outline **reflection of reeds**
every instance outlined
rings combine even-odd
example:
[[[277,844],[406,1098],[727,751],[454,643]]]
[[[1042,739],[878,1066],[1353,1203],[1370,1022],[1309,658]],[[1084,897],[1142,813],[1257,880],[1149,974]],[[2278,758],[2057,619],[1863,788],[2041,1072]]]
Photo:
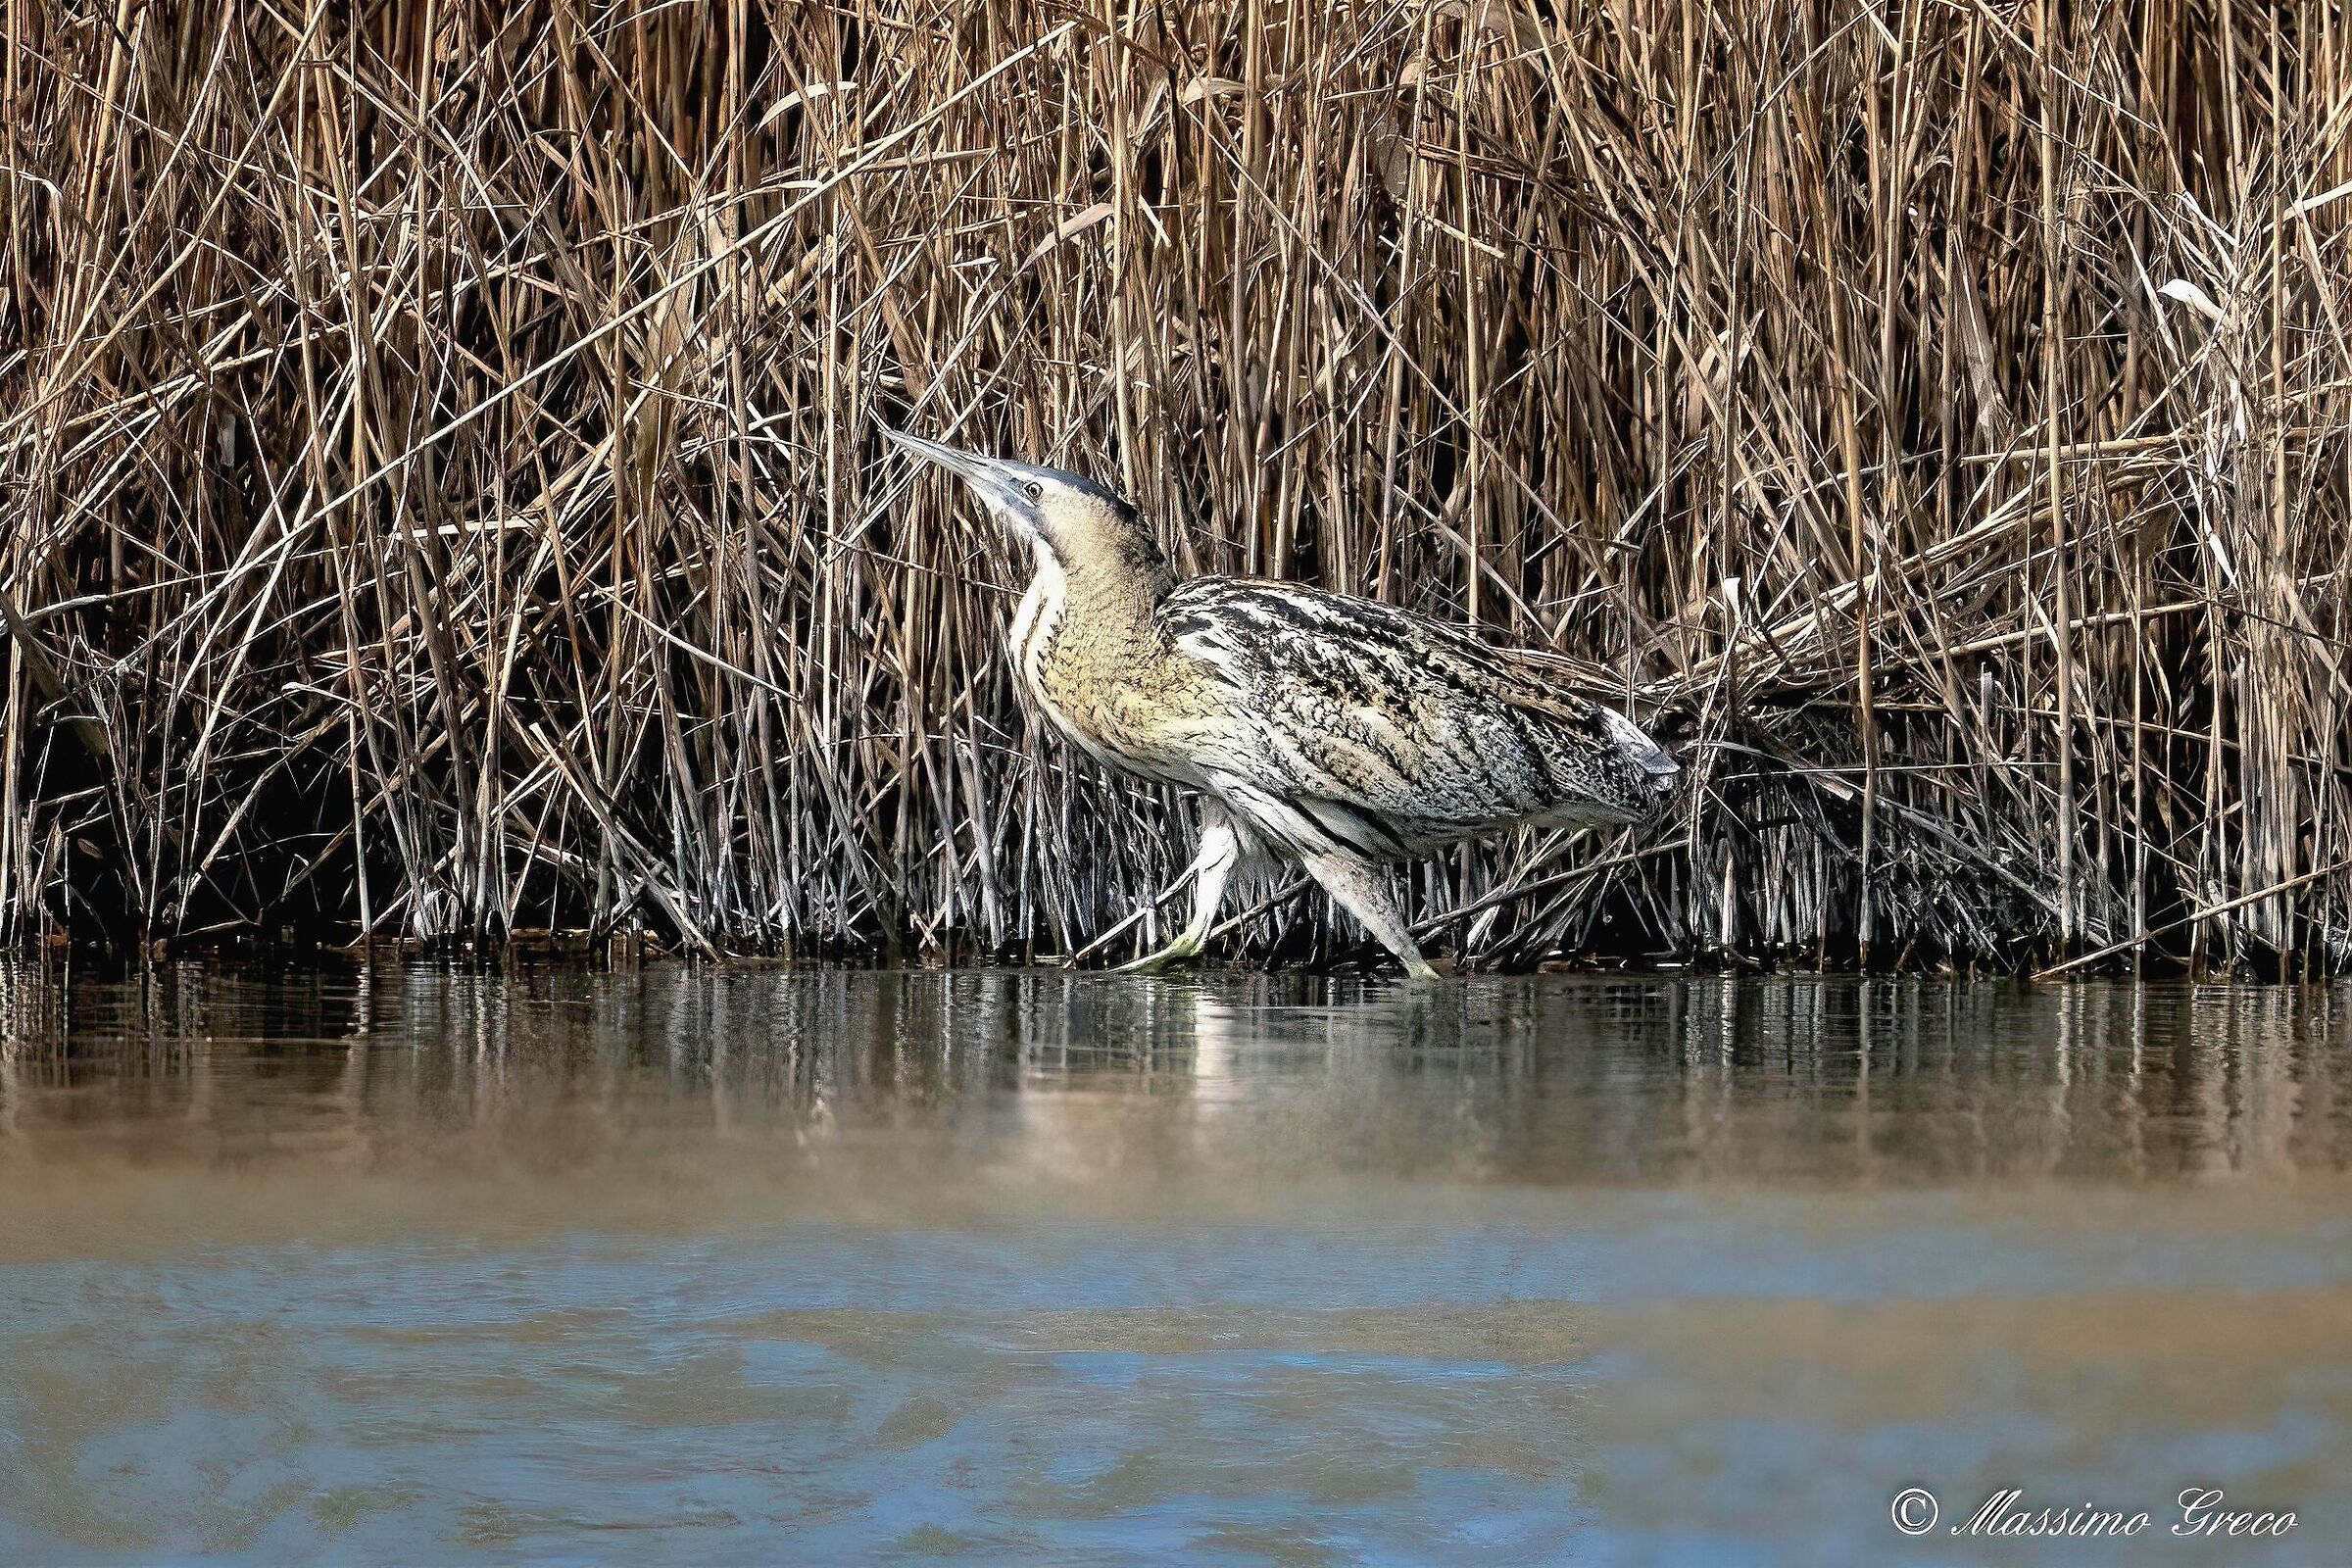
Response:
[[[651,928],[682,945],[1067,951],[1170,874],[1169,801],[1073,768],[1016,717],[996,648],[1008,567],[943,490],[882,458],[873,416],[1113,476],[1157,511],[1185,566],[1303,576],[1476,618],[1689,715],[1698,784],[1666,830],[1617,843],[1500,845],[1416,875],[1430,914],[1520,887],[1450,930],[1500,961],[1592,945],[1802,959],[2034,961],[2168,925],[2174,954],[2340,966],[2352,885],[2344,603],[2352,361],[2345,38],[2332,7],[1555,7],[1537,3],[1063,7],[889,0],[862,7],[56,5],[11,7],[0,121],[8,220],[0,248],[0,603],[10,628],[0,900],[11,932],[497,935],[530,927]]]
[[[30,1173],[47,1152],[113,1140],[158,1170],[190,1156],[244,1183],[258,1166],[329,1162],[447,1177],[490,1167],[640,1168],[647,1157],[708,1158],[793,1187],[817,1168],[858,1175],[824,1191],[861,1202],[937,1167],[965,1200],[1010,1169],[1096,1197],[1108,1187],[1158,1203],[1207,1172],[1247,1172],[1261,1193],[1333,1172],[1513,1183],[1910,1184],[2049,1176],[2120,1182],[2352,1171],[2352,1023],[2341,988],[2088,982],[2037,988],[1916,977],[1731,977],[1501,982],[1475,990],[1368,994],[1354,981],[1290,973],[1199,988],[1105,985],[1085,976],[981,971],[870,975],[660,963],[605,969],[539,963],[493,973],[399,962],[251,975],[183,962],[124,980],[0,960],[0,1125]]]

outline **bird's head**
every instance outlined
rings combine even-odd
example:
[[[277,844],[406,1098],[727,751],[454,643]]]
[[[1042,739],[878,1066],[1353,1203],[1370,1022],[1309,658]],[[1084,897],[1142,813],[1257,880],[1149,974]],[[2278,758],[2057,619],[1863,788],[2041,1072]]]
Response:
[[[883,432],[892,442],[952,471],[973,490],[1012,541],[1032,552],[1041,569],[1050,564],[1066,573],[1096,569],[1147,575],[1165,572],[1165,557],[1135,506],[1096,481],[1072,472],[975,454],[883,427]]]

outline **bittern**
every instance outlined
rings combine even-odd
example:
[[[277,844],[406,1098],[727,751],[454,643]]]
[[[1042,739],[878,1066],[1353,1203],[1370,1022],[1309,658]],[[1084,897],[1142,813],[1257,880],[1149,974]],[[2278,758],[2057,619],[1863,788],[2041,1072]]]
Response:
[[[986,457],[886,429],[890,439],[961,477],[1033,564],[1034,574],[1011,624],[1010,649],[1021,683],[1051,725],[1098,762],[1200,793],[1200,815],[1191,922],[1170,945],[1126,968],[1156,971],[1200,955],[1235,869],[1261,854],[1298,863],[1417,979],[1435,979],[1392,895],[1387,865],[1514,826],[1555,827],[1641,821],[1659,811],[1673,788],[1678,764],[1626,715],[1562,689],[1522,651],[1490,645],[1465,628],[1386,604],[1279,581],[1205,575],[1179,581],[1138,509],[1106,487],[1072,472]]]

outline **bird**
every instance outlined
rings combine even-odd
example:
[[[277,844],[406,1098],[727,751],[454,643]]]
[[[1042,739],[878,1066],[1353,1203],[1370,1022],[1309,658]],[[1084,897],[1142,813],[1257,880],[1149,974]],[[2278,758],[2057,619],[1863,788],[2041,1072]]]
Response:
[[[1550,828],[1648,821],[1674,793],[1679,763],[1623,712],[1566,690],[1531,650],[1487,642],[1470,628],[1387,603],[1280,580],[1215,575],[1177,576],[1141,510],[1112,489],[1079,473],[970,452],[880,425],[890,442],[951,472],[973,492],[1032,569],[1006,639],[1018,686],[1054,731],[1103,766],[1197,794],[1200,802],[1191,920],[1171,943],[1122,968],[1155,974],[1200,957],[1233,875],[1266,858],[1301,867],[1419,982],[1436,979],[1392,893],[1390,868],[1455,844],[1520,826]]]

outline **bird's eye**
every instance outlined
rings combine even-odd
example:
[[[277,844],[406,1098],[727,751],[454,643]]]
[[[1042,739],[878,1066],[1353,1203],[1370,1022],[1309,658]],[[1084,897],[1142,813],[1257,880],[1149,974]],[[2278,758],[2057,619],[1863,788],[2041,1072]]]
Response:
[[[1041,481],[1032,480],[1025,483],[1022,488],[1027,498],[1034,502],[1042,499],[1044,492],[1044,487]]]

